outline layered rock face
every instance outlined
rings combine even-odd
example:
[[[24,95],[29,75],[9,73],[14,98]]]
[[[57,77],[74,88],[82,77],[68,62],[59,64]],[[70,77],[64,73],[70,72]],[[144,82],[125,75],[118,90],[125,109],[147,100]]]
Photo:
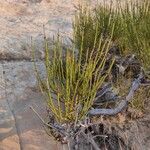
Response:
[[[62,36],[66,37],[71,36],[72,28],[72,18],[75,11],[75,5],[77,5],[81,2],[77,0],[0,0],[0,150],[53,150],[57,150],[65,149],[65,147],[57,143],[53,138],[48,136],[39,120],[29,108],[31,105],[44,117],[46,117],[45,107],[45,103],[44,99],[41,94],[37,88],[37,83],[34,72],[33,64],[31,61],[32,57],[31,42],[31,37],[32,37],[35,50],[37,59],[38,57],[37,65],[42,74],[44,71],[44,66],[42,61],[40,61],[44,56],[43,47],[43,24],[44,26],[46,35],[50,40],[59,30]],[[67,37],[66,40],[67,43]]]

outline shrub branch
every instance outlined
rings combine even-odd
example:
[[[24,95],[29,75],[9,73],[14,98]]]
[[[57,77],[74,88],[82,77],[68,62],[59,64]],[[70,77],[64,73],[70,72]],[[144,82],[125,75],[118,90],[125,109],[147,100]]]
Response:
[[[130,101],[131,101],[135,92],[139,87],[141,83],[141,81],[143,78],[143,74],[141,73],[138,78],[134,81],[133,82],[129,92],[125,99],[126,100],[122,100],[119,105],[115,108],[111,109],[93,109],[88,112],[89,115],[92,116],[108,115],[115,115],[122,111],[122,110],[126,108],[129,102]]]

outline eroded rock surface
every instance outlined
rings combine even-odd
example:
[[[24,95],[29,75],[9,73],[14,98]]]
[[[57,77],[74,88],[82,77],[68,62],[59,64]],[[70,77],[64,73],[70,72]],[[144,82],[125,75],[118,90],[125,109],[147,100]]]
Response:
[[[5,60],[14,59],[31,59],[31,37],[32,37],[35,44],[35,48],[39,58],[42,58],[44,54],[43,53],[43,47],[42,43],[43,39],[43,25],[45,26],[45,30],[47,37],[51,37],[52,38],[58,31],[59,30],[62,36],[67,37],[71,35],[72,27],[72,23],[73,15],[76,9],[74,8],[82,1],[76,0],[4,0],[0,0],[0,55],[0,59],[7,59]],[[95,0],[91,3],[94,3]],[[67,43],[67,38],[66,41]]]
[[[43,25],[45,25],[46,33],[48,37],[52,37],[60,28],[61,30],[61,34],[66,35],[70,34],[71,30],[71,18],[74,12],[74,8],[73,5],[79,1],[67,0],[54,1],[42,0],[5,0],[7,1],[0,0],[0,150],[45,150],[51,150],[64,149],[62,145],[58,144],[53,138],[48,136],[45,132],[39,120],[30,109],[29,106],[33,105],[42,116],[46,116],[45,113],[45,104],[44,99],[36,88],[37,87],[36,80],[34,73],[33,64],[30,60],[32,56],[31,55],[31,35],[35,44],[35,47],[38,58],[42,58],[44,54],[43,53],[43,47],[42,43],[43,39]],[[38,63],[40,69],[43,70],[43,62]],[[5,62],[2,60],[6,60]]]
[[[7,63],[5,62],[0,66],[1,72],[1,79],[5,81],[4,86],[0,92],[1,97],[0,102],[0,150],[18,150],[22,149],[27,150],[34,150],[63,149],[63,147],[59,144],[51,137],[46,134],[44,129],[40,121],[30,108],[32,106],[44,117],[46,117],[45,107],[45,103],[44,99],[41,95],[37,88],[36,78],[35,77],[33,67],[33,62],[11,62]],[[43,63],[40,62],[36,65],[40,67],[38,68],[44,69]]]

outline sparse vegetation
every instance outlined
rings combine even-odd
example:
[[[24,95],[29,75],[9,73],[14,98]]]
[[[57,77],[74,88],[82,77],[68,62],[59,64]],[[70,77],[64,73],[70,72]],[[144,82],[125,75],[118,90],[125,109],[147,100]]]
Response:
[[[92,46],[97,44],[96,43],[94,39],[96,33],[98,38],[102,33],[104,40],[106,36],[108,38],[111,34],[111,30],[112,26],[114,26],[114,30],[112,40],[112,45],[115,46],[119,47],[121,53],[125,55],[128,54],[135,54],[139,59],[141,61],[145,68],[149,69],[150,64],[150,4],[149,0],[139,1],[138,0],[135,2],[127,2],[122,6],[118,1],[118,5],[114,8],[110,5],[106,5],[95,7],[97,8],[92,11],[86,8],[79,8],[79,12],[75,17],[74,25],[75,41],[77,47],[78,49],[81,45],[81,35],[84,35],[83,47],[86,51],[87,48],[91,49]]]
[[[99,6],[92,10],[80,6],[79,11],[76,15],[73,24],[73,41],[72,46],[63,48],[63,43],[58,35],[57,39],[54,41],[54,45],[51,50],[45,37],[45,57],[46,79],[41,79],[35,64],[37,76],[41,90],[46,94],[46,98],[48,109],[53,115],[55,122],[59,125],[65,124],[66,126],[59,127],[54,124],[46,124],[48,127],[53,128],[59,133],[61,137],[73,137],[74,139],[84,137],[86,140],[86,134],[92,138],[92,133],[85,133],[90,125],[84,125],[84,132],[81,123],[87,117],[90,115],[94,116],[101,115],[115,115],[122,111],[129,103],[130,107],[140,110],[144,110],[146,96],[147,92],[143,94],[143,89],[140,89],[138,95],[137,92],[134,98],[133,97],[135,92],[139,87],[141,83],[146,81],[143,67],[149,70],[150,62],[150,4],[148,0],[144,0],[143,2],[130,3],[126,3],[124,8],[119,2],[115,9],[110,5]],[[113,104],[118,100],[119,104],[116,108],[112,108],[113,105],[108,105],[108,108],[92,109],[94,102],[102,97],[102,96],[108,92],[110,93],[109,98],[114,98]],[[88,140],[95,149],[98,149],[98,145],[94,141]],[[113,92],[113,86],[118,90],[119,95],[115,95]],[[111,83],[112,88],[105,86],[103,87],[104,83]],[[100,106],[104,106],[102,101],[98,102],[103,104]],[[131,77],[128,73],[134,74]],[[112,47],[115,51],[111,51]],[[129,100],[133,98],[133,102]],[[104,102],[107,102],[106,97]],[[74,128],[71,127],[73,123]],[[61,135],[63,129],[63,136]],[[136,56],[129,54],[135,54]],[[136,60],[140,60],[140,63]]]
[[[148,98],[150,97],[149,92],[150,88],[146,87],[143,87],[142,89],[141,87],[135,95],[133,99],[134,100],[130,102],[130,106],[135,109],[142,111],[146,110],[145,109],[145,106]]]
[[[136,54],[141,61],[145,68],[150,69],[149,67],[150,65],[150,2],[149,0],[145,0],[141,2],[137,1],[136,3],[127,3],[125,7],[125,12],[123,9],[121,12],[122,17],[125,25],[124,27],[124,31],[125,31],[123,36],[125,37],[124,40],[124,44],[125,48],[124,51],[127,53],[131,52],[132,53]],[[121,41],[122,42],[123,44],[123,41]]]
[[[74,122],[83,119],[92,105],[97,91],[102,85],[105,79],[109,73],[112,67],[114,61],[112,59],[110,66],[105,70],[105,74],[103,73],[108,51],[110,47],[110,40],[106,39],[103,45],[100,39],[99,44],[99,48],[97,49],[97,53],[94,58],[91,57],[93,52],[89,53],[88,49],[85,54],[86,58],[82,64],[82,46],[79,52],[75,52],[75,50],[73,47],[69,48],[64,52],[63,51],[60,39],[57,39],[53,49],[49,49],[47,40],[45,40],[45,50],[46,54],[45,58],[46,74],[47,74],[46,78],[45,83],[39,78],[38,78],[40,85],[41,89],[46,93],[47,97],[47,103],[49,108],[52,112],[56,119],[59,123],[66,122]]]

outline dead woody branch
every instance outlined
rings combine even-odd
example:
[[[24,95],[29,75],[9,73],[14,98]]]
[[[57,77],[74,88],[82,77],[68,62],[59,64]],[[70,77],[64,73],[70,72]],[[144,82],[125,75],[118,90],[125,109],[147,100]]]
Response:
[[[115,115],[120,112],[127,107],[128,103],[131,101],[135,91],[138,89],[141,83],[141,81],[143,78],[143,73],[141,73],[137,79],[134,80],[136,81],[133,81],[132,85],[128,94],[125,99],[126,100],[122,100],[119,105],[115,108],[111,109],[91,109],[88,114],[91,116],[107,115]]]

